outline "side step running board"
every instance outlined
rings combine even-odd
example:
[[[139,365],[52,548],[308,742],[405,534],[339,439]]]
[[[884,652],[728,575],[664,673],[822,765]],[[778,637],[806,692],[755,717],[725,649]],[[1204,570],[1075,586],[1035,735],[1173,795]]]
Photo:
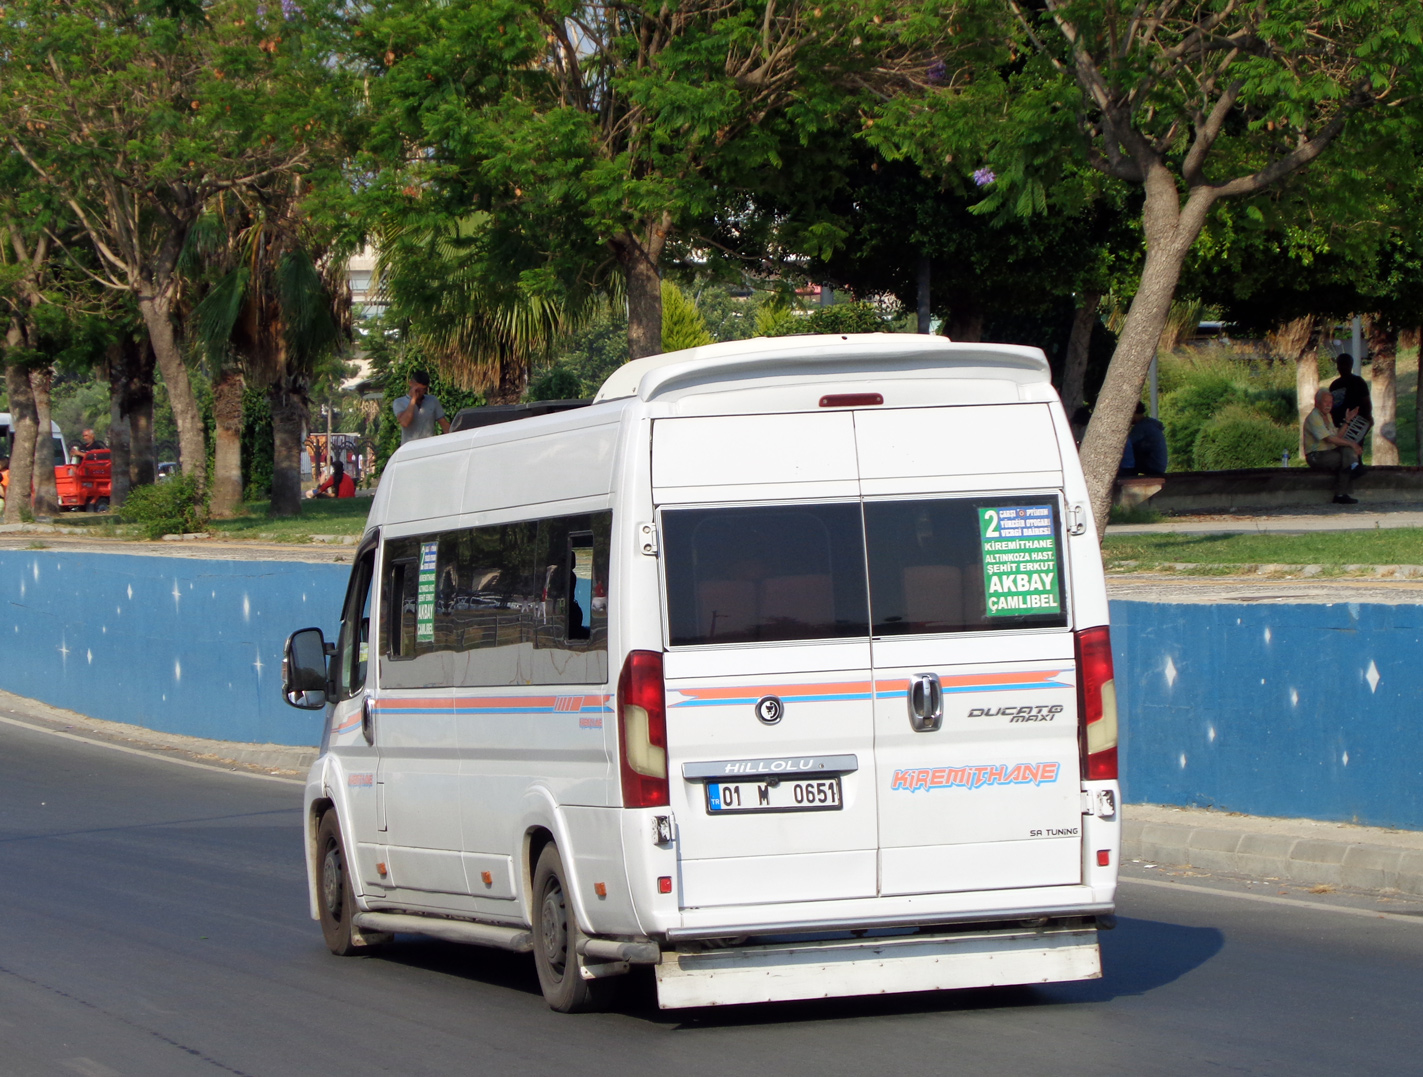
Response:
[[[367,931],[418,933],[454,942],[490,946],[522,953],[531,952],[533,948],[532,932],[528,929],[414,915],[376,912],[357,912],[353,919],[354,926]]]
[[[580,955],[608,961],[623,961],[631,964],[654,965],[661,964],[662,952],[658,943],[651,941],[622,941],[593,938],[582,938],[577,945],[577,951]]]

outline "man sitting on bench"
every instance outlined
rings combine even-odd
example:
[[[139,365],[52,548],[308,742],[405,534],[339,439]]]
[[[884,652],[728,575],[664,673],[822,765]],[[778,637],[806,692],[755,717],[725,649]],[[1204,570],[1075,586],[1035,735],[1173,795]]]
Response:
[[[1348,439],[1329,417],[1334,397],[1329,389],[1320,387],[1315,397],[1315,407],[1303,423],[1303,444],[1307,463],[1310,468],[1335,472],[1335,480],[1333,502],[1337,504],[1356,504],[1358,500],[1348,495],[1352,480],[1364,470],[1361,461],[1363,450],[1359,443]],[[1343,425],[1347,425],[1359,413],[1356,407],[1345,412]]]

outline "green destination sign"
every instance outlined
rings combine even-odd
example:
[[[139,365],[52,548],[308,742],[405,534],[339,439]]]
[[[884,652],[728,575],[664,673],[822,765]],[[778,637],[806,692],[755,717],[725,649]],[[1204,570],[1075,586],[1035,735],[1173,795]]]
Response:
[[[434,642],[434,614],[437,573],[437,556],[438,544],[435,542],[421,543],[421,550],[418,580],[416,638],[417,642]]]
[[[1059,566],[1051,505],[1035,505],[979,509],[987,607],[989,616],[1021,616],[1027,614],[1055,614],[1061,611]]]

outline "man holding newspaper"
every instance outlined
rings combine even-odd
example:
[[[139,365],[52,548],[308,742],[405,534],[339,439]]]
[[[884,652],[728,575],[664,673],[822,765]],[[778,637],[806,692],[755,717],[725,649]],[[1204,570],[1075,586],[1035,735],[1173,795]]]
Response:
[[[1343,416],[1343,426],[1336,426],[1330,415],[1335,398],[1330,389],[1320,388],[1315,397],[1315,407],[1303,424],[1303,445],[1308,466],[1315,469],[1333,471],[1335,475],[1333,502],[1337,504],[1356,504],[1358,500],[1348,495],[1352,480],[1363,472],[1362,457],[1362,439],[1369,425],[1360,415],[1357,407],[1347,409]]]

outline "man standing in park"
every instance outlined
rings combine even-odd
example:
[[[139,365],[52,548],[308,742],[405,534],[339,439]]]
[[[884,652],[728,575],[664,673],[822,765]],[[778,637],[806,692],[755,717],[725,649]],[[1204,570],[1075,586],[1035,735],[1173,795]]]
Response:
[[[1330,389],[1320,388],[1316,394],[1314,409],[1305,420],[1303,428],[1303,441],[1307,463],[1310,468],[1335,472],[1334,504],[1356,504],[1357,500],[1348,495],[1352,480],[1363,471],[1361,445],[1345,438],[1331,418],[1334,396]],[[1347,423],[1357,415],[1357,408],[1351,408],[1344,413],[1343,422]]]
[[[1353,372],[1353,357],[1348,353],[1341,353],[1336,359],[1336,367],[1339,375],[1329,386],[1332,396],[1330,418],[1336,427],[1346,423],[1345,413],[1351,409],[1372,423],[1372,406],[1369,385],[1363,378]]]
[[[418,370],[411,373],[408,380],[408,395],[400,397],[394,402],[393,410],[401,429],[401,444],[433,436],[437,423],[442,433],[449,432],[450,423],[440,402],[428,394],[429,376],[423,371]]]

